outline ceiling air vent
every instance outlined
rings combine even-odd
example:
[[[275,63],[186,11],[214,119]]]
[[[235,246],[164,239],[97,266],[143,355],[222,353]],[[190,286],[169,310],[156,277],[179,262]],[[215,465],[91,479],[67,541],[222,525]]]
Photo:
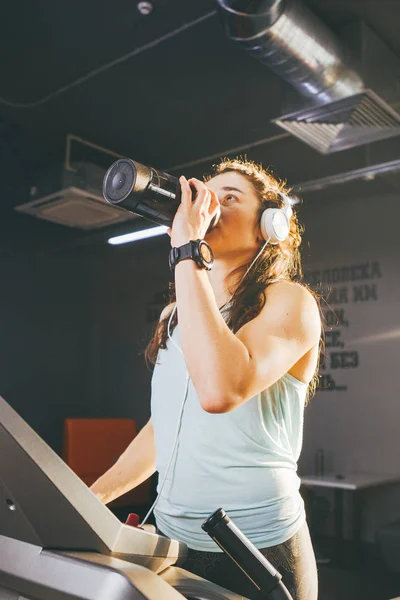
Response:
[[[16,207],[16,210],[42,219],[71,227],[86,229],[92,229],[98,227],[104,227],[122,222],[134,216],[127,212],[107,204],[98,197],[87,192],[76,188],[70,187],[48,196]]]
[[[274,120],[275,123],[322,153],[330,153],[370,142],[395,136],[400,134],[400,115],[370,89],[341,100],[315,107],[303,109],[291,114],[282,116]]]
[[[15,210],[44,220],[71,227],[87,230],[110,226],[134,219],[139,217],[127,211],[105,201],[102,194],[102,184],[105,170],[90,163],[81,163],[74,168],[66,169],[61,165],[48,169],[37,177],[37,185],[31,189],[31,200],[21,205],[15,207]]]

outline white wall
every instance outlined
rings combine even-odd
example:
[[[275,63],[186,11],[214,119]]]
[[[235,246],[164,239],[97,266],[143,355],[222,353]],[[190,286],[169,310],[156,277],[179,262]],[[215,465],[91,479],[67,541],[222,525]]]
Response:
[[[360,199],[342,197],[339,185],[337,203],[324,203],[323,199],[307,202],[301,213],[301,219],[306,226],[305,248],[309,248],[304,258],[306,269],[314,273],[309,283],[315,283],[316,271],[320,269],[322,281],[339,274],[339,270],[329,274],[324,270],[354,266],[347,273],[359,278],[352,281],[331,283],[332,295],[328,299],[331,309],[341,311],[341,319],[349,324],[331,328],[341,333],[328,335],[328,344],[333,342],[338,346],[326,348],[326,365],[320,373],[335,381],[335,386],[345,388],[319,391],[306,410],[304,445],[299,467],[301,473],[313,472],[315,452],[319,447],[324,449],[327,469],[336,473],[361,472],[375,472],[400,475],[400,385],[399,370],[400,348],[400,287],[399,248],[400,196]],[[400,519],[400,485],[365,492],[365,511],[362,536],[366,541],[373,541],[376,529],[380,524]],[[342,368],[336,368],[341,357],[339,353],[345,353]]]

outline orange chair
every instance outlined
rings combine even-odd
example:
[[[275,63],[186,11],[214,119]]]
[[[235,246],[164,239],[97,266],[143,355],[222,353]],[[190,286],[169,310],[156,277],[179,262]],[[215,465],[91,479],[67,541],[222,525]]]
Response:
[[[122,418],[66,418],[64,422],[64,428],[62,458],[67,465],[90,487],[94,481],[112,466],[137,434],[136,423],[134,419]],[[148,505],[151,501],[150,479],[138,487],[110,503],[109,507],[139,506]]]

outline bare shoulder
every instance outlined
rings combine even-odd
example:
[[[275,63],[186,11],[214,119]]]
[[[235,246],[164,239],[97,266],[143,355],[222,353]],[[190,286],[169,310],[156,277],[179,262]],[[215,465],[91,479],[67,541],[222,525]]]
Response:
[[[263,310],[272,317],[283,322],[293,321],[301,329],[307,329],[308,335],[318,341],[321,333],[321,320],[320,309],[317,300],[309,289],[304,285],[295,282],[287,281],[279,281],[268,286],[266,290],[266,303]]]
[[[286,280],[278,281],[269,285],[266,289],[266,296],[267,300],[279,301],[283,301],[288,304],[293,302],[305,304],[311,309],[315,309],[319,315],[319,309],[317,301],[311,291],[304,285],[299,283]]]
[[[164,307],[164,308],[161,313],[160,318],[160,322],[164,320],[169,318],[176,304],[177,303],[173,302]]]

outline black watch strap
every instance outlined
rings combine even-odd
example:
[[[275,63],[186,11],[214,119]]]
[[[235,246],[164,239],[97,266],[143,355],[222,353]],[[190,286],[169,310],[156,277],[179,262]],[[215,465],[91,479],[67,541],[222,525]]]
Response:
[[[203,240],[197,239],[199,240],[192,240],[185,244],[179,247],[175,247],[171,248],[169,256],[169,264],[171,271],[174,271],[175,267],[181,260],[190,259],[194,260],[198,267],[208,270],[211,270],[214,258],[210,246]],[[201,246],[204,246],[207,250],[207,255],[209,256],[209,260],[205,259],[201,250]]]

